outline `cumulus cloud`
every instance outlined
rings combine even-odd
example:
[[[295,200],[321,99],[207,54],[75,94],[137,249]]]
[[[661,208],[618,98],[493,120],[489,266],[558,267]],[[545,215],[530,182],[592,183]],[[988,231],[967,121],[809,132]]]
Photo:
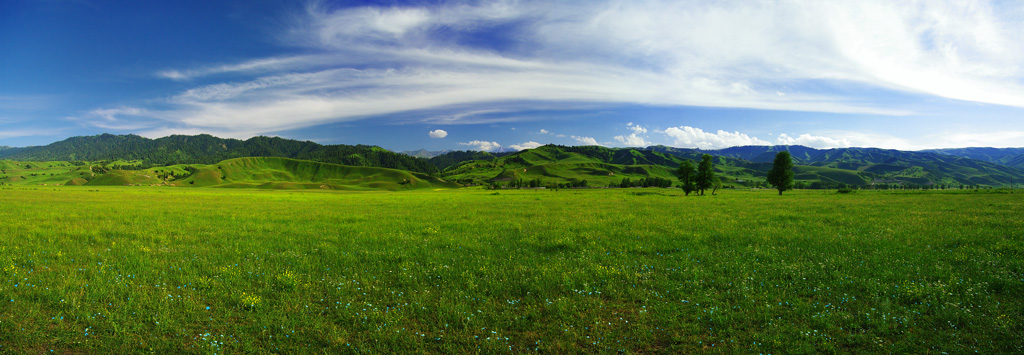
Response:
[[[516,144],[510,145],[510,148],[520,151],[523,150],[536,148],[542,146],[543,144],[536,142],[532,141],[528,141],[520,144]]]
[[[717,149],[735,146],[758,145],[773,145],[769,142],[738,132],[727,132],[719,129],[716,133],[706,132],[699,128],[684,126],[672,127],[665,130],[663,133],[673,140],[673,145],[679,147],[695,147],[703,149]]]
[[[850,147],[851,145],[849,140],[842,138],[833,138],[808,134],[802,134],[795,138],[785,134],[781,134],[776,138],[779,145],[800,145],[815,148],[841,148]]]
[[[547,129],[540,129],[539,134],[552,134],[551,132],[546,130]]]
[[[448,134],[449,133],[444,130],[439,129],[431,131],[427,134],[432,138],[445,138]]]
[[[496,142],[491,142],[478,140],[474,140],[469,142],[461,142],[457,144],[474,147],[476,151],[477,150],[482,151],[492,151],[502,147]]]
[[[636,134],[645,134],[649,131],[647,129],[642,127],[638,124],[635,125],[631,122],[626,125]]]
[[[634,124],[633,122],[628,122],[627,126],[633,133],[626,135],[618,135],[613,138],[617,141],[629,147],[644,147],[650,145],[643,137],[639,136],[641,134],[645,134],[649,131],[638,124]]]
[[[615,140],[627,146],[634,147],[644,147],[649,145],[644,138],[640,137],[635,133],[633,133],[627,136],[619,135],[614,137]]]
[[[684,126],[667,128],[663,133],[673,140],[673,145],[680,147],[695,147],[703,149],[719,149],[737,146],[758,145],[773,145],[773,143],[738,131],[730,132],[719,130],[714,133],[706,132],[699,128]],[[883,147],[895,144],[901,147],[910,147],[906,141],[897,142],[883,136],[849,132],[835,132],[839,138],[827,136],[803,134],[794,137],[784,133],[777,136],[775,144],[782,145],[800,145],[819,149],[834,148],[842,148],[854,146],[869,147]]]
[[[580,136],[576,136],[574,135],[570,137],[582,145],[601,145],[592,137]]]

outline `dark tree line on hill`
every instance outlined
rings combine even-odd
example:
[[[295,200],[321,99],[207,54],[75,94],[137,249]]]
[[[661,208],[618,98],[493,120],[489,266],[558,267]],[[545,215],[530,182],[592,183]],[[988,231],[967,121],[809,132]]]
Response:
[[[478,160],[493,160],[496,156],[488,152],[476,151],[452,151],[428,159],[428,162],[441,170],[444,170],[450,167],[459,165],[462,163]]]
[[[561,188],[565,189],[572,188],[590,188],[588,180],[584,179],[580,180],[581,179],[570,178],[567,182],[555,183],[549,181],[545,181],[539,178],[529,179],[531,180],[516,179],[512,180],[505,184],[501,184],[493,181],[488,187],[490,189],[510,189],[533,188],[539,188],[556,189]]]
[[[3,154],[0,158],[24,161],[142,161],[141,165],[128,169],[140,169],[173,164],[212,164],[228,159],[243,157],[282,157],[345,165],[390,168],[435,175],[439,169],[426,160],[388,151],[379,147],[362,145],[321,145],[315,142],[291,140],[275,137],[256,137],[246,140],[224,139],[206,135],[188,136],[178,135],[155,139],[150,139],[134,135],[116,135],[105,134],[97,136],[75,137],[45,146],[19,149],[11,154]]]
[[[627,188],[632,187],[656,187],[667,188],[672,186],[672,180],[653,176],[650,177],[633,180],[627,177],[617,184],[613,184],[611,187]]]
[[[684,160],[702,162],[704,153],[711,153],[713,163],[727,168],[719,172],[730,174],[732,185],[761,187],[777,152],[788,151],[797,171],[795,188],[835,188],[838,184],[866,188],[933,188],[943,186],[1008,186],[1014,181],[1024,181],[1024,170],[1015,167],[1017,162],[1024,162],[1023,149],[971,148],[915,152],[870,148],[817,149],[798,146],[757,146],[735,147],[712,151],[655,146],[642,149],[551,145],[513,153],[492,153],[473,151],[450,152],[427,160],[366,145],[322,145],[312,142],[266,137],[255,137],[247,140],[223,139],[208,135],[186,136],[171,136],[153,140],[133,135],[103,135],[88,137],[74,137],[42,147],[0,148],[0,160],[33,161],[71,161],[77,164],[124,160],[134,162],[113,167],[117,169],[144,169],[172,164],[211,164],[228,159],[243,157],[281,157],[347,165],[391,168],[438,176],[443,169],[446,177],[467,184],[488,184],[488,176],[496,176],[509,164],[527,167],[533,164],[559,164],[564,159],[572,159],[571,165],[591,160],[596,164],[588,167],[591,174],[604,175],[610,172],[602,164],[622,165],[624,175],[647,175],[651,171],[643,165],[658,166],[673,170]],[[697,186],[695,179],[690,191],[707,190],[708,184]]]

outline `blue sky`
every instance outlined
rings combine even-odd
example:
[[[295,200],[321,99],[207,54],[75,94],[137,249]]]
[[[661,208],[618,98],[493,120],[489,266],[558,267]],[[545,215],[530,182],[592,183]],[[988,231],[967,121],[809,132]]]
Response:
[[[133,133],[152,138],[175,134],[206,134],[243,139],[262,134],[332,144],[371,144],[394,150],[521,149],[546,144],[720,148],[739,145],[798,144],[821,148],[854,146],[908,149],[979,146],[1024,147],[1024,43],[1019,40],[1024,23],[1024,3],[1016,1],[568,1],[380,1],[170,1],[0,0],[0,146],[42,145],[78,135]]]

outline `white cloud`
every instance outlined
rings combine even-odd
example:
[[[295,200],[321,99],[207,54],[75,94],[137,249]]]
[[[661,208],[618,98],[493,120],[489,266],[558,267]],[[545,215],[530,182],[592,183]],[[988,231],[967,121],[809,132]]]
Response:
[[[923,144],[919,139],[911,140],[909,139],[876,132],[863,131],[830,130],[817,133],[838,140],[848,142],[850,147],[859,147],[878,148],[908,150],[917,150],[931,148],[939,148],[928,144]],[[778,136],[783,136],[783,133]]]
[[[461,143],[457,143],[461,145],[471,146],[475,148],[480,151],[492,151],[497,149],[502,146],[496,142],[492,142],[477,140]]]
[[[510,145],[510,148],[521,151],[521,150],[532,149],[542,146],[543,144],[536,142],[532,141],[528,141],[520,144],[516,144]]]
[[[617,141],[627,146],[632,147],[645,147],[651,145],[642,137],[638,135],[645,134],[649,131],[638,124],[634,124],[633,122],[628,122],[627,127],[634,132],[628,135],[620,135],[612,137]]]
[[[619,135],[614,137],[615,140],[627,146],[632,147],[645,147],[650,145],[644,138],[640,137],[635,133],[631,133],[631,134],[627,136]]]
[[[639,125],[634,125],[630,124],[629,127],[635,134],[645,134],[649,131],[647,129],[642,127]]]
[[[449,133],[444,130],[439,129],[431,131],[427,134],[432,138],[445,138],[448,134]]]
[[[576,136],[574,135],[570,137],[575,140],[579,143],[583,145],[600,145],[595,139],[591,137],[581,136]]]
[[[292,57],[275,57],[251,60],[235,64],[229,64],[183,70],[173,69],[168,69],[159,71],[154,75],[160,78],[175,80],[188,80],[200,77],[219,74],[241,72],[263,72],[286,69],[297,67],[302,67],[326,61],[327,58],[314,56],[294,56]]]
[[[114,130],[138,130],[151,128],[155,124],[159,123],[159,114],[142,108],[125,106],[121,106],[116,108],[99,108],[87,112],[81,117],[66,117],[71,121],[77,121],[87,125],[99,128]]]
[[[89,112],[90,115],[97,116],[107,121],[117,121],[120,116],[135,116],[146,115],[147,113],[144,109],[133,107],[120,106],[122,107],[110,109],[95,109]]]
[[[420,119],[429,122],[450,124],[519,121],[527,118],[501,114],[532,109],[542,104],[569,103],[561,106],[617,104],[729,107],[758,109],[908,115],[904,102],[891,103],[874,95],[895,91],[1024,108],[1024,46],[1018,39],[1022,11],[1003,11],[1017,3],[964,2],[955,0],[919,2],[876,0],[825,2],[794,1],[767,4],[756,1],[651,0],[587,2],[503,1],[478,4],[455,2],[435,6],[347,7],[331,8],[315,2],[277,37],[290,46],[306,46],[318,55],[272,57],[157,72],[158,76],[179,81],[230,73],[249,78],[197,86],[172,97],[162,108],[139,112],[149,126],[213,131],[265,133],[377,117],[404,112],[442,113]],[[679,128],[680,141],[713,145],[720,141],[765,143],[744,135],[719,132],[700,139]],[[516,45],[498,49],[458,40],[491,35]],[[620,142],[642,140],[647,128],[629,124],[634,135],[622,136]],[[92,115],[101,120],[133,114],[116,112]],[[479,109],[499,105],[501,113]]]
[[[667,128],[664,133],[673,140],[673,146],[689,148],[694,147],[705,149],[718,149],[736,146],[757,145],[772,145],[771,143],[739,132],[727,132],[719,129],[716,133],[705,132],[701,129],[687,126],[680,126]]]
[[[540,129],[539,134],[553,134],[545,129]]]
[[[779,145],[800,145],[815,148],[841,148],[850,147],[851,145],[850,141],[844,138],[833,138],[821,136],[816,136],[808,134],[802,134],[795,138],[785,134],[781,134],[776,138]]]
[[[48,136],[56,136],[62,134],[67,129],[60,128],[56,129],[50,128],[45,129],[0,129],[0,139],[4,139],[25,137]]]
[[[1024,131],[1014,130],[1006,130],[1008,131],[990,132],[969,132],[947,133],[939,134],[929,137],[928,142],[940,142],[929,144],[928,148],[975,147],[995,147],[999,148],[1012,147],[1022,147],[1024,140]]]

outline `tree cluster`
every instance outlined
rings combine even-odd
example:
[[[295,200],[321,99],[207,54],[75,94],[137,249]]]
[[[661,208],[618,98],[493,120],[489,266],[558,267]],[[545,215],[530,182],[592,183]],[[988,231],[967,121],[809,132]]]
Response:
[[[657,177],[652,176],[636,180],[632,180],[628,177],[623,179],[620,183],[613,186],[616,187],[622,188],[637,187],[657,187],[666,188],[672,186],[672,181],[668,179]]]
[[[712,189],[712,195],[722,186],[721,181],[715,175],[714,170],[713,157],[708,154],[703,154],[698,167],[694,168],[692,161],[688,160],[683,160],[677,170],[677,176],[681,182],[680,186],[684,191],[687,196],[692,192],[698,192],[701,196],[705,195],[705,190]]]

